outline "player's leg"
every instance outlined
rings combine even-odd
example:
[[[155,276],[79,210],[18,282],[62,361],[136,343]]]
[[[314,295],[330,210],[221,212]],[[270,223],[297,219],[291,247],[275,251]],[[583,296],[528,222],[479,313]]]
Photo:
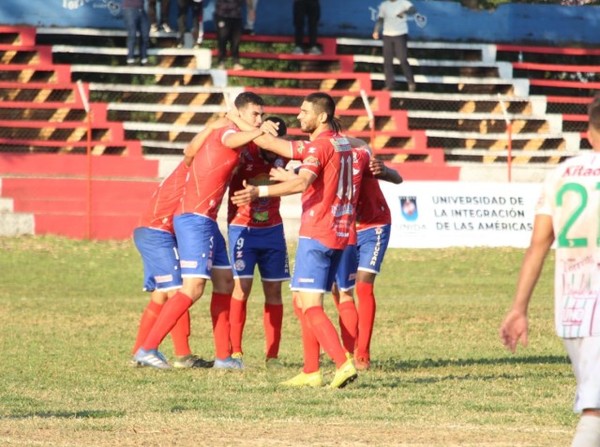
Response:
[[[288,380],[281,383],[283,385],[289,387],[319,387],[323,386],[323,376],[320,367],[320,344],[310,328],[302,310],[302,302],[298,293],[294,291],[292,294],[292,301],[294,312],[301,326],[301,333],[303,352],[303,369],[301,373]]]
[[[564,339],[563,341],[568,353],[576,379],[577,387],[574,411],[581,414],[572,442],[572,447],[600,446],[600,337],[586,337],[582,338]]]
[[[343,252],[340,261],[336,274],[336,281],[332,290],[332,295],[338,311],[339,323],[342,342],[346,350],[350,353],[354,353],[355,344],[358,330],[358,315],[354,300],[354,291],[358,261],[356,246],[357,245],[353,244],[346,247]]]
[[[278,357],[281,336],[283,316],[282,288],[282,282],[290,279],[288,257],[283,225],[278,225],[273,227],[256,231],[257,238],[253,239],[264,248],[256,247],[257,261],[262,280],[265,302],[263,316],[263,324],[265,332],[266,346],[266,366],[273,366],[277,363],[272,360]]]
[[[407,35],[405,34],[400,36],[396,36],[394,39],[394,51],[395,55],[400,62],[402,71],[407,81],[409,91],[415,91],[415,84],[412,69],[408,61]]]
[[[243,353],[242,342],[244,329],[246,320],[247,302],[250,295],[253,283],[253,278],[246,278],[234,277],[234,288],[231,301],[230,310],[230,337],[232,353],[235,358],[242,358]]]
[[[213,283],[213,292],[211,298],[210,310],[213,327],[213,332],[215,347],[215,363],[214,367],[220,369],[241,369],[243,366],[242,362],[231,357],[230,328],[230,314],[232,295],[234,288],[234,283],[232,270],[227,252],[225,241],[217,227],[212,237],[214,258],[211,274],[211,278]]]
[[[262,282],[265,301],[263,315],[263,324],[265,335],[265,357],[267,364],[272,359],[277,359],[278,357],[281,339],[283,315],[282,289],[282,281],[271,281],[263,280]]]
[[[380,271],[388,245],[391,228],[390,224],[358,231],[358,242],[357,246],[359,263],[356,281],[356,292],[358,300],[358,333],[355,354],[355,363],[358,369],[368,369],[370,365],[370,347],[376,312],[376,301],[374,291],[374,284],[377,275]]]
[[[383,35],[382,39],[383,43],[383,60],[385,80],[385,88],[390,91],[394,90],[395,86],[394,56],[393,37]]]

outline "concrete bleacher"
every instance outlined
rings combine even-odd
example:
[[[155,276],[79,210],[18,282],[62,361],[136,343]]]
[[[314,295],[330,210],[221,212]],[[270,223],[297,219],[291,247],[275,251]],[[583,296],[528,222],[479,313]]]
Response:
[[[147,198],[158,182],[158,162],[144,159],[139,141],[125,138],[122,123],[108,120],[106,103],[89,102],[90,126],[88,131],[88,116],[79,88],[72,80],[69,64],[54,64],[50,47],[35,44],[35,28],[17,27],[0,27],[0,58],[3,63],[0,67],[0,142],[2,149],[0,156],[0,194],[3,204],[0,214],[0,234],[7,235],[31,234],[61,234],[77,238],[88,237],[99,239],[129,237]],[[123,197],[123,191],[127,191],[127,201]]]

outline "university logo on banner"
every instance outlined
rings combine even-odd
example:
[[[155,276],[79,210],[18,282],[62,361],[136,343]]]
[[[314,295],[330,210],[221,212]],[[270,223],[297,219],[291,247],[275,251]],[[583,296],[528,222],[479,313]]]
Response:
[[[401,212],[405,220],[410,221],[414,221],[418,219],[418,211],[417,200],[416,196],[399,196]]]

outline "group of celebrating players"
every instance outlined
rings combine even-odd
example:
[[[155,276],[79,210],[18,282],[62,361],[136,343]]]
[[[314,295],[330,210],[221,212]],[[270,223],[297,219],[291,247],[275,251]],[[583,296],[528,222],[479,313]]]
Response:
[[[164,369],[172,367],[158,348],[165,337],[171,332],[175,356],[172,366],[181,368],[210,367],[221,369],[243,369],[242,335],[246,318],[246,304],[252,288],[255,266],[259,267],[265,298],[263,321],[266,341],[265,363],[267,367],[280,365],[278,358],[283,317],[282,283],[291,279],[282,219],[279,210],[281,196],[302,193],[302,209],[298,243],[291,284],[294,311],[301,325],[304,363],[302,372],[281,385],[295,387],[324,385],[319,356],[322,349],[333,361],[337,369],[329,387],[342,388],[357,378],[357,371],[370,368],[370,346],[376,307],[373,287],[388,244],[391,226],[391,215],[378,183],[380,179],[399,184],[403,178],[374,157],[364,141],[342,135],[339,123],[335,118],[335,101],[326,93],[316,92],[305,97],[297,117],[302,131],[308,134],[308,140],[291,140],[286,137],[286,124],[277,117],[263,119],[264,100],[253,92],[243,92],[234,100],[234,108],[225,117],[211,123],[189,143],[184,152],[184,159],[156,190],[138,228],[134,229],[134,240],[144,262],[144,290],[151,292],[151,298],[142,315],[133,352],[132,364]],[[193,355],[189,345],[190,325],[189,308],[203,295],[207,280],[212,280],[211,313],[215,351],[214,362]],[[324,293],[332,291],[338,312],[341,337],[323,309]],[[228,188],[228,245],[218,227],[217,213]],[[299,160],[299,168],[286,170],[289,160]],[[354,288],[358,299],[358,306],[354,300]]]

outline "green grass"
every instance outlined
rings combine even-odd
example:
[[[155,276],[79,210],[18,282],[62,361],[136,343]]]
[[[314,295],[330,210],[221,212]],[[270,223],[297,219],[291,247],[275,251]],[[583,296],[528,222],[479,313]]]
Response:
[[[376,287],[378,310],[372,350],[373,368],[345,390],[286,390],[276,385],[302,368],[299,329],[290,306],[286,308],[281,356],[286,368],[274,372],[263,369],[262,294],[252,295],[245,334],[246,370],[242,373],[224,373],[210,370],[158,371],[127,366],[139,316],[149,297],[141,291],[141,261],[131,242],[85,242],[52,237],[0,238],[2,287],[0,291],[0,445],[145,445],[395,445],[548,446],[567,445],[577,419],[571,410],[575,382],[560,341],[554,336],[552,324],[552,264],[548,263],[531,306],[530,346],[513,355],[502,348],[496,331],[510,302],[523,251],[510,249],[389,250]],[[207,295],[192,308],[192,348],[201,356],[212,357],[213,348]],[[325,379],[331,379],[334,365],[324,360]],[[162,345],[168,357],[173,351],[169,338]],[[327,296],[327,312],[337,320]],[[285,301],[289,305],[289,292],[285,289]]]

